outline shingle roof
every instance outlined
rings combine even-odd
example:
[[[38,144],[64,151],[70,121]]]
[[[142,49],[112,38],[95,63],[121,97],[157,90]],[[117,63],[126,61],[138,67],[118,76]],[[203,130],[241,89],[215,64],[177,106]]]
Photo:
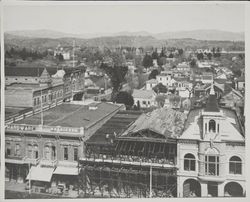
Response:
[[[128,129],[128,130],[124,132],[122,136],[127,136],[128,134],[137,132],[143,130],[148,129],[165,136],[166,138],[171,137],[176,137],[180,136],[184,127],[184,124],[187,117],[184,113],[165,107],[164,108],[160,108],[146,114],[142,114]]]

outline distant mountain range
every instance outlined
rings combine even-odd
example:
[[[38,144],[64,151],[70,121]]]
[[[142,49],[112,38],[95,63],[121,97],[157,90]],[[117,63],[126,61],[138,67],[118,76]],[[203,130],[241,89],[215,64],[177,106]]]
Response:
[[[144,31],[134,32],[126,32],[128,31],[113,33],[98,33],[90,34],[92,33],[86,34],[76,34],[66,33],[50,30],[42,29],[44,30],[27,30],[13,31],[5,32],[8,34],[25,37],[34,38],[49,38],[53,39],[66,38],[71,38],[88,39],[104,37],[130,36],[135,36],[133,37],[140,36],[145,37],[145,36],[149,37],[150,36],[154,38],[159,40],[178,39],[189,38],[198,40],[202,40],[235,41],[244,41],[244,32],[232,32],[216,30],[199,30],[185,31],[169,32],[157,33],[155,34]]]
[[[78,35],[70,34],[48,30],[38,30],[32,31],[14,31],[5,33],[5,47],[7,51],[10,47],[24,48],[43,51],[49,49],[53,49],[60,44],[64,46],[72,47],[74,40],[78,46],[85,47],[103,47],[113,48],[121,46],[126,47],[156,47],[160,48],[164,46],[182,48],[204,48],[221,47],[227,50],[244,50],[245,45],[243,33],[233,33],[214,30],[202,30],[183,32],[170,32],[150,35],[152,34],[145,32],[121,32],[113,34],[100,34],[92,35],[92,37],[84,35]]]

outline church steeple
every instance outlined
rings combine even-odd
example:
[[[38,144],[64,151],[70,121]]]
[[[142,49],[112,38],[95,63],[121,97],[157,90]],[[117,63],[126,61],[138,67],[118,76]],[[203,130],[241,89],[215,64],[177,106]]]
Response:
[[[214,89],[214,85],[212,82],[210,92],[207,102],[205,109],[205,112],[218,112],[220,111],[219,108],[215,93]]]

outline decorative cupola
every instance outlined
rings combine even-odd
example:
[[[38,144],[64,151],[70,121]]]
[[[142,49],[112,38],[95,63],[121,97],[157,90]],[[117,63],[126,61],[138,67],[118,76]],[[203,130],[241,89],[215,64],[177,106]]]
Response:
[[[211,139],[215,140],[219,140],[220,138],[220,123],[223,118],[223,114],[221,110],[219,108],[215,93],[214,88],[214,84],[212,83],[209,96],[207,100],[206,106],[202,112],[203,131],[202,132],[203,136],[203,140],[208,140],[210,141]]]

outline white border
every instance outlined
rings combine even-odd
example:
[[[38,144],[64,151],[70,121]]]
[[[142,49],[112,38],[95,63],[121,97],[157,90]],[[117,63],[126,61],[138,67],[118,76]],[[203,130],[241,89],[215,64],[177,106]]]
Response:
[[[76,5],[177,5],[194,4],[211,5],[218,4],[222,5],[229,4],[241,4],[245,5],[245,48],[246,46],[245,55],[245,61],[246,83],[246,88],[245,103],[249,103],[250,99],[250,95],[248,93],[249,84],[248,79],[246,79],[250,77],[249,71],[250,71],[250,22],[250,3],[247,1],[206,1],[173,1],[169,2],[157,1],[119,1],[84,1],[86,2],[78,1],[26,1],[6,0],[2,0],[1,13],[1,22],[3,22],[3,11],[5,6],[46,6],[59,5],[63,6]],[[35,199],[41,201],[55,201],[53,200],[67,201],[71,200],[78,201],[86,200],[87,201],[104,201],[112,200],[129,201],[133,200],[146,201],[164,201],[168,200],[175,201],[204,201],[210,201],[214,200],[223,201],[250,201],[250,174],[246,172],[246,198],[168,198],[152,199],[148,198],[138,199],[77,199]],[[1,110],[1,156],[0,191],[0,198],[4,190],[4,180],[5,182],[4,173],[4,120],[4,96],[3,92],[4,88],[4,54],[3,23],[1,23],[2,30],[1,37],[1,53],[2,57],[1,64]],[[250,159],[247,158],[247,155],[250,154],[248,135],[248,132],[250,128],[250,122],[248,119],[248,115],[250,112],[250,108],[248,108],[248,104],[246,104],[245,112],[246,118],[246,159],[246,168],[250,169]],[[27,199],[22,200],[18,199],[12,200],[8,199],[3,201],[27,201]],[[1,197],[0,201],[2,201]]]

